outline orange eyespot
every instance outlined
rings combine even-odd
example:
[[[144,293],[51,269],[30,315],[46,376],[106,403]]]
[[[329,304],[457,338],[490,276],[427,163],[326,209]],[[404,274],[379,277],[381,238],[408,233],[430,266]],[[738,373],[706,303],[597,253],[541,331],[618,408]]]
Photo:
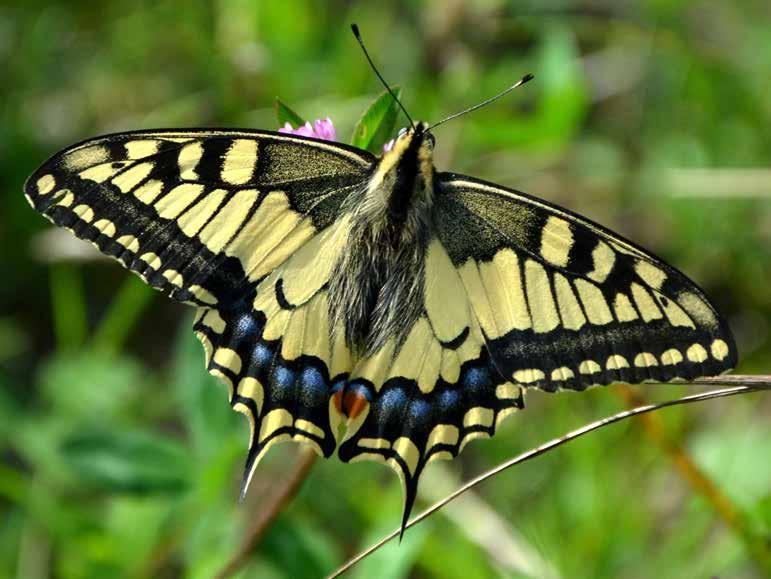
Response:
[[[345,395],[342,390],[337,392],[333,396],[333,402],[336,409],[349,418],[354,419],[366,408],[369,402],[365,396],[359,392],[349,390],[345,392]]]

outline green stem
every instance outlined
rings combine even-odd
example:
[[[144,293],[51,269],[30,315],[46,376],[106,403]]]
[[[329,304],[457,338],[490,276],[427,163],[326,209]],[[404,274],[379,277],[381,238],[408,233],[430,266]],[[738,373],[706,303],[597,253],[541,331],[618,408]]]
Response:
[[[84,343],[87,332],[87,314],[80,269],[70,264],[66,265],[53,265],[50,270],[50,278],[52,313],[58,350],[75,350]]]
[[[103,317],[92,338],[91,345],[94,349],[110,353],[116,353],[122,347],[131,331],[151,301],[154,294],[152,290],[131,276],[125,281]]]

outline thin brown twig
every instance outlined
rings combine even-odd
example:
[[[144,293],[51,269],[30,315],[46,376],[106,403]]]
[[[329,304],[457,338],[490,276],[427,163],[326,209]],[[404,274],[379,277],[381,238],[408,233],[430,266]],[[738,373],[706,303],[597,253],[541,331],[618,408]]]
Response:
[[[620,412],[585,425],[517,456],[484,473],[461,486],[455,491],[414,517],[405,525],[405,529],[412,527],[445,506],[463,493],[515,465],[534,458],[593,431],[628,418],[644,414],[668,407],[771,389],[771,376],[735,375],[701,379],[687,383],[693,385],[715,386],[721,385],[730,387],[687,396],[655,404],[648,404]],[[340,576],[362,560],[398,536],[401,530],[397,528],[378,542],[356,555],[328,576],[327,579],[334,579]]]
[[[243,542],[230,560],[216,576],[217,579],[225,579],[232,576],[236,572],[245,564],[257,545],[274,522],[296,495],[309,473],[311,468],[317,459],[317,455],[313,450],[306,448],[302,452],[285,484],[279,485],[275,494],[268,499],[266,506],[258,515],[246,533]]]

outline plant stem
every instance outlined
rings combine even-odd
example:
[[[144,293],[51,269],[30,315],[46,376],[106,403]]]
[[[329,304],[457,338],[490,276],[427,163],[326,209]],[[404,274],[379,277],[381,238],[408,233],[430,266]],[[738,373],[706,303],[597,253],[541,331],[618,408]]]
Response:
[[[126,279],[101,320],[92,337],[91,344],[94,349],[113,354],[118,352],[136,323],[140,318],[146,307],[150,304],[155,292],[141,283],[132,276]]]
[[[689,385],[728,386],[732,387],[713,390],[655,404],[648,404],[620,412],[588,424],[525,452],[499,465],[466,483],[410,520],[404,528],[409,528],[422,521],[467,491],[513,466],[534,458],[601,428],[626,419],[668,407],[693,403],[718,398],[771,390],[771,376],[735,375],[701,379],[690,382]],[[335,579],[384,545],[400,535],[401,529],[398,528],[373,545],[356,555],[328,576],[327,579]]]
[[[53,265],[50,270],[50,280],[52,312],[58,349],[65,351],[77,350],[84,341],[88,330],[87,311],[83,289],[80,269],[70,265]]]
[[[230,577],[240,569],[248,560],[253,551],[272,524],[289,504],[296,495],[310,471],[317,458],[317,453],[305,447],[296,463],[286,483],[279,485],[273,495],[268,499],[264,510],[260,512],[246,533],[243,541],[237,551],[216,577],[222,579]]]

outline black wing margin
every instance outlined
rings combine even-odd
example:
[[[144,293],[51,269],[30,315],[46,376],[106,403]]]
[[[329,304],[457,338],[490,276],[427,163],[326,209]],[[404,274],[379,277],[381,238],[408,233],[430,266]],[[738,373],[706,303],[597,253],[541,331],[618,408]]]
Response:
[[[698,287],[682,273],[628,241],[585,218],[522,193],[461,175],[439,173],[433,224],[463,282],[470,303],[482,329],[491,358],[502,375],[513,382],[550,391],[565,389],[581,390],[595,384],[678,381],[720,374],[736,366],[737,350],[728,326]]]

